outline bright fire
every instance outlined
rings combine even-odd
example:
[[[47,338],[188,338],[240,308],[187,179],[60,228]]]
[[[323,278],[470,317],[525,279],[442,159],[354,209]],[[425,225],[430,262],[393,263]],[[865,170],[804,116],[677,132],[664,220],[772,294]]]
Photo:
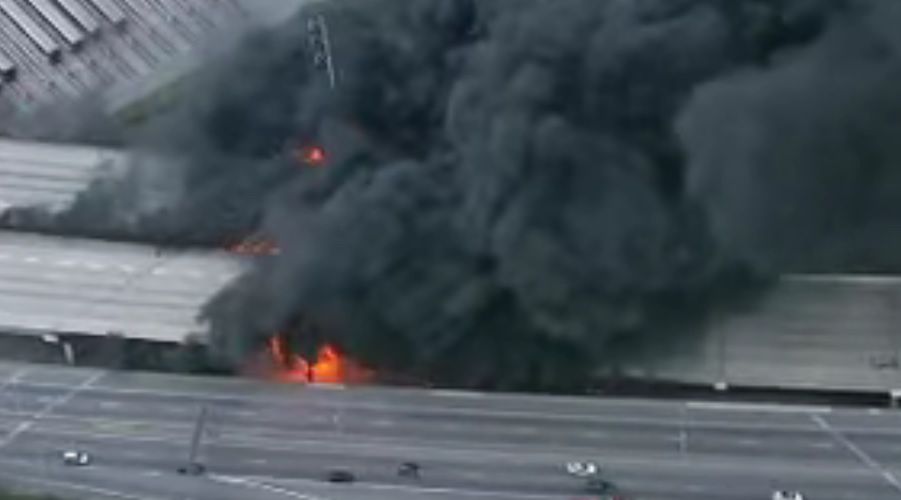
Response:
[[[324,165],[326,161],[326,154],[324,148],[317,146],[309,146],[305,147],[301,147],[295,151],[295,158],[301,163],[311,166],[316,167]]]
[[[269,351],[280,370],[277,374],[277,378],[286,382],[317,383],[360,383],[371,379],[372,375],[370,371],[363,368],[345,357],[334,347],[330,345],[326,345],[319,349],[316,360],[312,364],[298,355],[289,353],[281,336],[274,336],[269,341]]]

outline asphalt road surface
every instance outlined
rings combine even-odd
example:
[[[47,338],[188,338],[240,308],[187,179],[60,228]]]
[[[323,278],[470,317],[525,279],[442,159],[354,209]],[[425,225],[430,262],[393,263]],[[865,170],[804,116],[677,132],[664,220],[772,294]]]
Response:
[[[768,499],[773,488],[800,489],[816,500],[901,498],[901,414],[893,411],[692,402],[535,397],[442,391],[276,385],[244,380],[222,380],[111,372],[31,365],[2,364],[0,376],[0,483],[77,498],[136,500],[165,499],[299,499],[314,500],[499,499],[536,500],[593,498],[582,493],[581,483],[563,473],[564,461],[590,459],[600,463],[605,475],[636,499]],[[198,456],[209,470],[205,477],[180,476],[175,470],[187,461],[196,420],[204,406],[207,416]],[[70,447],[90,452],[96,461],[89,467],[64,467],[59,454]],[[347,468],[358,476],[355,485],[332,485],[322,480],[330,468]],[[399,478],[397,465],[410,459],[422,463],[420,479]]]
[[[241,261],[223,252],[167,251],[158,254],[150,246],[22,234],[0,231],[0,328],[40,333],[50,331],[78,332],[105,335],[109,332],[120,332],[128,337],[161,341],[180,342],[191,331],[205,331],[206,327],[196,319],[203,304],[243,270]]]

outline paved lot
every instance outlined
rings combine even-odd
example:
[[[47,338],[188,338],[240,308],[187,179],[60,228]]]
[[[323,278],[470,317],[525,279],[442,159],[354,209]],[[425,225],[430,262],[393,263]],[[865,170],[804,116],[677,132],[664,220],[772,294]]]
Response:
[[[444,391],[282,386],[243,380],[213,380],[7,364],[0,366],[0,426],[7,434],[0,441],[0,475],[24,484],[94,498],[314,498],[327,499],[436,498],[561,499],[582,498],[579,484],[563,474],[561,464],[568,459],[593,459],[601,463],[608,477],[641,499],[763,499],[776,487],[804,489],[814,499],[884,499],[901,497],[897,476],[901,471],[901,414],[888,411],[689,402],[667,402],[490,395]],[[178,477],[173,470],[186,460],[194,423],[203,405],[210,416],[200,451],[212,474],[203,478]],[[58,452],[72,446],[93,452],[97,463],[84,469],[64,468],[58,462]],[[330,467],[346,467],[358,473],[359,483],[338,488],[320,480]],[[395,467],[404,460],[420,460],[424,471],[420,481],[398,479]]]

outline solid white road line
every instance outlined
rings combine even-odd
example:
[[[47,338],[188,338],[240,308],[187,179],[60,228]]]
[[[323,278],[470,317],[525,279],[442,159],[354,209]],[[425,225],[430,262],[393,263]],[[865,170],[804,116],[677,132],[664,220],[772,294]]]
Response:
[[[27,431],[36,423],[48,415],[57,408],[64,405],[70,401],[80,392],[90,387],[104,376],[106,372],[98,372],[80,384],[72,388],[62,396],[54,400],[47,404],[39,411],[26,420],[22,422],[14,429],[7,434],[0,442],[0,448],[7,446],[12,441],[21,434]]]
[[[901,484],[894,474],[889,471],[862,449],[854,443],[842,433],[834,428],[823,418],[819,415],[811,415],[811,419],[825,432],[831,436],[864,463],[868,467],[880,475],[891,485],[901,493]]]
[[[208,477],[213,480],[221,483],[242,486],[248,488],[261,490],[301,500],[326,500],[325,497],[318,497],[279,487],[263,483],[252,479],[241,477],[214,474],[210,474]]]
[[[431,390],[427,392],[434,396],[442,397],[459,398],[483,398],[487,396],[485,393],[473,392],[474,391],[452,390]]]
[[[490,498],[517,500],[558,500],[562,495],[539,494],[524,492],[478,490],[459,488],[422,487],[370,482],[360,482],[353,485],[354,489],[378,491],[391,491],[415,494],[439,494],[452,495],[456,498],[463,497]],[[261,477],[245,478],[231,478],[249,480],[257,484],[266,484],[261,481],[269,481],[290,484],[318,486],[322,484],[312,480],[300,479],[282,479]],[[315,498],[317,497],[302,496],[294,498]]]
[[[40,486],[49,486],[63,489],[84,492],[96,496],[100,496],[125,500],[165,500],[160,497],[140,495],[104,488],[97,487],[66,480],[39,478],[30,477],[19,474],[12,474],[0,471],[0,476],[4,475],[10,478],[12,482],[19,481],[17,482],[29,483]]]

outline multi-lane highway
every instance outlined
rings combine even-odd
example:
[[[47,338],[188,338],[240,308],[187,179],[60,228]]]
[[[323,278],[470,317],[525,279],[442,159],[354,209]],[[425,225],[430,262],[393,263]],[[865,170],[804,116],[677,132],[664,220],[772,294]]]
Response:
[[[130,163],[127,155],[117,150],[79,145],[0,139],[0,212],[12,206],[41,206],[53,210],[67,209],[80,193],[88,188],[91,182],[110,177],[121,175]]]
[[[0,329],[25,333],[64,332],[104,335],[109,332],[119,332],[129,337],[179,343],[191,332],[205,332],[206,327],[196,319],[203,304],[241,272],[242,262],[222,252],[165,251],[161,253],[148,246],[0,232]]]
[[[815,499],[885,499],[901,497],[901,415],[888,410],[860,410],[689,402],[665,402],[514,396],[399,389],[282,386],[244,380],[216,380],[11,364],[0,366],[0,430],[0,481],[79,497],[113,499],[244,499],[248,498],[343,499],[584,499],[579,483],[563,474],[562,463],[571,459],[596,459],[610,478],[640,499],[767,499],[773,488],[799,488]],[[187,460],[196,417],[204,405],[209,413],[199,453],[210,472],[202,477],[179,476],[175,469]],[[62,467],[58,454],[65,448],[84,449],[95,456],[95,464],[84,468]],[[337,486],[322,481],[328,468],[347,468],[359,475],[357,484]],[[420,480],[398,478],[395,468],[405,460],[419,461],[423,467]]]

